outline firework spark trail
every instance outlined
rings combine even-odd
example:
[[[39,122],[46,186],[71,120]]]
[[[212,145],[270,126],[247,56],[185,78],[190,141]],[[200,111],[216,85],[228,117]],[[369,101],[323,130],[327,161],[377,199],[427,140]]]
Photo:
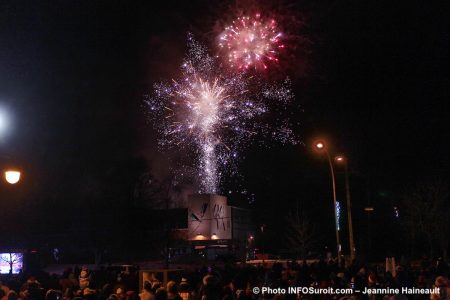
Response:
[[[233,21],[230,26],[225,27],[224,31],[219,37],[219,48],[227,51],[228,61],[232,67],[236,67],[239,69],[247,69],[251,67],[263,69],[268,69],[268,62],[278,62],[277,54],[279,49],[284,48],[284,44],[280,42],[282,35],[278,30],[275,20],[264,20],[258,13],[254,16],[246,16],[240,17]]]
[[[273,128],[267,124],[259,123],[258,116],[264,115],[269,112],[269,100],[283,106],[293,98],[287,82],[279,86],[263,84],[255,77],[247,77],[244,72],[232,72],[220,69],[218,61],[207,53],[207,49],[189,36],[188,43],[188,52],[182,66],[182,75],[178,80],[174,80],[169,84],[161,83],[155,84],[153,94],[147,100],[155,127],[160,133],[159,144],[165,148],[174,147],[185,150],[194,161],[201,187],[201,192],[212,193],[217,193],[223,176],[232,173],[240,152],[258,135],[265,135],[283,142],[290,143],[294,142],[294,138],[288,122],[282,119],[280,128]]]
[[[198,128],[200,135],[198,139],[201,151],[201,156],[200,167],[202,180],[202,184],[204,188],[208,187],[208,192],[215,193],[218,185],[217,163],[215,153],[215,149],[217,142],[215,135],[215,129],[220,121],[219,116],[219,110],[222,103],[227,96],[224,96],[225,88],[218,85],[218,78],[211,83],[203,80],[194,75],[194,82],[192,86],[192,90],[176,92],[187,100],[186,104],[192,112],[192,119],[188,126],[192,130]]]

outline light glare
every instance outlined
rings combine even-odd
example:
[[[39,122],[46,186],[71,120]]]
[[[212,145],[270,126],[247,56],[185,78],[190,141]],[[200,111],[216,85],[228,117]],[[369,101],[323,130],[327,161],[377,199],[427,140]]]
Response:
[[[344,157],[342,156],[336,156],[335,160],[338,162],[344,162]]]
[[[0,137],[4,135],[8,132],[10,125],[11,122],[9,113],[3,108],[0,108]]]
[[[325,148],[324,147],[324,144],[322,142],[318,142],[317,144],[316,142],[316,148],[321,149]]]
[[[13,184],[17,184],[15,183],[19,182],[21,174],[19,171],[6,171],[5,174],[5,178],[8,183]]]

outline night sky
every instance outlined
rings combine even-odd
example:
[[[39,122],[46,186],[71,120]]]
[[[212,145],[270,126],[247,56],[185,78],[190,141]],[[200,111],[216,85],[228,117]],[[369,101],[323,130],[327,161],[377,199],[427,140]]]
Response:
[[[25,234],[38,231],[43,233],[76,228],[84,217],[109,218],[108,213],[130,200],[133,186],[141,173],[150,170],[157,176],[166,176],[167,159],[156,150],[156,138],[144,110],[144,95],[150,93],[154,82],[169,79],[176,75],[185,51],[186,33],[191,31],[205,44],[212,46],[216,23],[234,5],[204,1],[165,1],[157,5],[152,0],[140,3],[79,1],[1,1],[0,6],[0,106],[12,113],[13,123],[9,134],[0,140],[2,165],[19,165],[25,174],[19,186],[1,186],[1,194],[3,227],[18,223],[20,228],[12,230]],[[315,136],[326,136],[332,143],[334,152],[348,155],[356,222],[364,228],[364,205],[393,206],[404,191],[417,182],[448,177],[450,148],[449,69],[448,1],[279,1],[275,6],[282,12],[300,17],[304,22],[297,34],[305,38],[306,55],[294,60],[288,75],[293,79],[300,126],[294,128],[305,144],[293,146],[273,145],[267,148],[250,147],[241,165],[243,177],[240,186],[255,197],[256,223],[265,223],[274,236],[280,229],[273,214],[286,212],[300,203],[330,232],[323,244],[333,242],[331,195],[331,184],[326,162],[309,148]],[[248,206],[243,195],[231,194],[230,201],[237,205]],[[225,184],[224,192],[236,188],[231,178]],[[342,186],[342,173],[338,170],[338,185]]]

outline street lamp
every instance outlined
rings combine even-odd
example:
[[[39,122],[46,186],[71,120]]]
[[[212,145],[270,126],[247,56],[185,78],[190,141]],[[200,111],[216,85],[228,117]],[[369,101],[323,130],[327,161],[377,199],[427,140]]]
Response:
[[[21,176],[21,172],[16,170],[8,170],[4,172],[5,180],[10,184],[15,184],[19,182]]]
[[[320,150],[324,148],[325,147],[323,142],[319,141],[317,143],[316,141],[315,147]]]
[[[352,219],[351,204],[351,200],[349,184],[348,167],[348,161],[346,157],[341,155],[339,155],[335,157],[335,159],[336,163],[344,165],[345,181],[346,194],[347,206],[347,212],[349,231],[349,239],[350,253],[351,261],[353,261],[355,257],[355,251],[356,251],[354,242],[353,231]]]
[[[364,209],[364,210],[367,214],[367,256],[369,260],[371,257],[372,248],[371,229],[371,216],[374,212],[374,210],[375,210],[373,206],[366,206]]]
[[[335,161],[338,163],[344,163],[345,161],[345,157],[340,155],[339,155],[335,157]]]
[[[336,191],[336,187],[334,171],[333,164],[329,153],[327,149],[326,144],[324,141],[316,141],[314,144],[315,148],[319,151],[324,151],[327,157],[330,169],[330,171],[332,182],[333,202],[334,206],[335,220],[336,224],[335,228],[336,236],[337,250],[338,262],[339,266],[341,262],[341,247],[339,231],[338,217],[337,206]]]

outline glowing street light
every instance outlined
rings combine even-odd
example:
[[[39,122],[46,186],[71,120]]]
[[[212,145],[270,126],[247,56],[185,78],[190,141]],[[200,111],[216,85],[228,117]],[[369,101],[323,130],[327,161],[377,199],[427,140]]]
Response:
[[[15,184],[19,182],[21,176],[21,172],[20,171],[12,170],[8,170],[4,172],[5,180],[10,184]]]
[[[335,159],[335,160],[337,163],[341,163],[345,162],[345,160],[344,156],[338,155],[340,156],[336,156]]]
[[[325,145],[322,141],[318,141],[315,143],[315,147],[320,150],[324,149]]]

